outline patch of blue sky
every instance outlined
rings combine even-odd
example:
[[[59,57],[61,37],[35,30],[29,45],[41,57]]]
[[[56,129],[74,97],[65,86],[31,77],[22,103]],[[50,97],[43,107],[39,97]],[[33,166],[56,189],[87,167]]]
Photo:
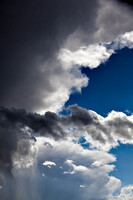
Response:
[[[80,137],[78,140],[78,144],[79,144],[85,149],[89,149],[90,148],[90,144],[88,143],[84,137]]]
[[[110,174],[110,175],[114,176],[119,179],[121,180],[122,184],[122,186],[127,186],[125,185],[133,184],[133,145],[125,144],[121,144],[116,148],[114,148],[110,150],[110,153],[114,154],[118,160],[114,163],[116,167],[115,168]]]
[[[94,69],[90,70],[92,69],[82,67],[81,70],[85,75],[89,77],[89,83],[87,87],[82,89],[82,90],[81,94],[77,93],[73,93],[68,100],[65,105],[66,107],[73,104],[78,104],[78,105],[87,109],[93,110],[102,115],[102,116],[106,116],[111,110],[126,112],[124,113],[129,114],[133,111],[133,55],[133,49],[124,48],[124,49],[117,51],[117,53],[112,55],[109,59],[105,64],[101,64],[98,68]]]

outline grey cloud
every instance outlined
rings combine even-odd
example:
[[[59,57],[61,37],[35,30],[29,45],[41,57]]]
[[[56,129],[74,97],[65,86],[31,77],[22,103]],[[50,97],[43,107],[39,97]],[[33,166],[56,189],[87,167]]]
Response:
[[[21,2],[13,1],[3,1],[1,5],[1,13],[2,17],[1,30],[1,60],[0,87],[1,94],[0,105],[8,107],[26,108],[31,111],[53,110],[56,111],[63,106],[69,97],[72,88],[78,86],[69,83],[75,77],[65,72],[60,65],[56,58],[56,54],[60,48],[67,46],[72,48],[77,47],[82,44],[105,41],[109,41],[121,33],[132,30],[133,25],[132,18],[132,13],[128,7],[120,3],[115,3],[118,1],[111,1],[111,3],[106,1],[94,1],[84,0],[80,1],[70,0],[66,1],[64,0],[38,1],[34,0],[29,2],[25,1]],[[72,82],[75,83],[83,78],[82,76],[78,74],[79,79]],[[87,85],[87,82],[80,84],[80,88]],[[56,105],[59,101],[62,102],[58,106]],[[59,86],[63,87],[59,91]],[[60,96],[65,98],[60,100]],[[65,77],[67,77],[65,83],[64,81]]]
[[[123,34],[126,32],[132,31],[133,27],[132,16],[132,9],[126,5],[125,4],[121,4],[119,1],[115,0],[112,1],[100,0],[101,6],[98,11],[98,13],[96,21],[97,26],[97,30],[94,34],[96,39],[99,41],[104,41],[102,42],[109,41],[109,42],[111,41],[116,37],[121,34]]]
[[[2,173],[3,169],[6,173],[12,174],[12,168],[15,162],[18,166],[19,164],[19,160],[24,163],[20,163],[20,166],[27,165],[23,158],[27,159],[27,162],[30,162],[30,158],[25,157],[29,155],[33,156],[37,152],[33,152],[32,147],[36,141],[35,137],[31,135],[35,134],[48,136],[48,134],[56,138],[58,138],[63,137],[64,133],[63,129],[62,127],[58,125],[58,118],[59,118],[56,114],[48,112],[43,116],[40,115],[35,113],[28,113],[23,109],[18,110],[16,109],[12,109],[2,108],[1,106],[0,111],[0,172]]]
[[[98,6],[97,0],[91,2],[87,0],[78,1],[72,0],[64,1],[61,0],[53,1],[34,0],[29,2],[25,1],[21,2],[13,1],[3,1],[1,5],[1,13],[2,17],[1,30],[2,28],[1,37],[1,60],[0,87],[1,94],[0,105],[12,107],[25,108],[29,110],[34,111],[41,108],[48,107],[47,103],[44,101],[47,96],[56,90],[53,80],[53,76],[57,73],[59,78],[64,73],[54,58],[55,54],[63,43],[66,38],[79,27],[83,29],[88,28],[87,20],[89,23],[89,29],[93,29],[94,25],[94,17],[96,14]]]
[[[133,121],[132,116],[128,116],[124,113],[112,111],[108,116],[104,118],[96,113],[96,112],[79,107],[76,105],[72,105],[67,108],[72,112],[68,115],[58,115],[51,112],[47,112],[43,115],[35,113],[29,113],[24,110],[18,109],[9,109],[1,107],[0,112],[0,118],[1,116],[0,125],[1,129],[7,130],[6,137],[6,145],[8,141],[9,142],[9,147],[14,148],[18,138],[22,139],[24,137],[28,139],[30,138],[30,134],[32,135],[47,136],[53,137],[57,139],[63,138],[68,136],[67,134],[68,130],[65,128],[72,127],[76,129],[74,130],[83,133],[87,133],[91,140],[88,142],[93,142],[97,141],[102,144],[116,145],[118,140],[122,141],[127,139],[127,143],[132,142],[133,138],[132,134],[133,126]],[[5,135],[2,131],[1,136],[3,142]],[[7,139],[8,134],[11,139],[9,141]],[[32,140],[35,140],[33,136]],[[24,129],[29,128],[26,130]],[[27,132],[29,133],[28,136]],[[10,131],[10,133],[7,132]]]
[[[71,125],[69,124],[73,125],[82,126],[80,127],[95,123],[95,121],[99,120],[98,119],[94,112],[90,112],[92,111],[88,112],[86,109],[76,106],[78,105],[72,105],[67,108],[70,110],[71,110],[71,114],[67,116],[63,116],[61,120],[63,124],[67,125]]]
[[[0,111],[1,121],[0,123],[1,127],[10,127],[17,128],[21,130],[21,128],[28,127],[31,129],[34,134],[38,133],[41,135],[45,135],[49,134],[54,136],[57,137],[63,136],[64,133],[62,128],[58,124],[59,120],[59,116],[54,113],[50,112],[46,112],[45,115],[41,115],[36,113],[27,113],[26,110],[22,109],[14,109],[16,108],[9,109],[1,107]]]

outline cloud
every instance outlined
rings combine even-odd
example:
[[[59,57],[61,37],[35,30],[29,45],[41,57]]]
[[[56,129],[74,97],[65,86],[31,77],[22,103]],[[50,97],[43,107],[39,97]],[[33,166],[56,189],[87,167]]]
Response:
[[[133,117],[132,115],[128,116],[125,114],[121,112],[111,111],[106,118],[99,115],[95,112],[90,110],[88,110],[81,108],[76,105],[73,105],[68,107],[71,111],[71,114],[65,117],[65,116],[62,117],[63,121],[64,124],[70,127],[74,127],[73,132],[75,136],[78,135],[82,137],[84,134],[84,136],[89,143],[94,147],[100,148],[106,150],[112,149],[111,148],[119,145],[119,142],[123,143],[132,144],[133,142],[132,132],[133,128]]]
[[[80,80],[73,75],[63,71],[56,59],[56,54],[68,36],[78,28],[84,29],[87,27],[86,20],[89,24],[89,28],[90,26],[93,30],[95,17],[99,4],[97,0],[90,2],[86,0],[75,2],[75,0],[59,0],[56,2],[53,0],[49,2],[41,0],[39,1],[35,0],[26,4],[26,0],[20,3],[16,2],[8,3],[3,2],[2,5],[1,11],[3,23],[1,29],[3,30],[1,38],[1,47],[2,51],[1,58],[1,63],[0,86],[1,96],[0,105],[10,107],[25,108],[31,111],[45,112],[47,110],[57,111],[64,103],[69,97],[70,91],[72,87],[75,87],[70,80],[74,78],[75,82],[80,82],[83,87],[82,82],[85,80]]]
[[[33,200],[37,198],[41,200],[41,196],[51,199],[55,197],[60,198],[65,200],[67,194],[71,199],[75,198],[81,200],[86,198],[93,199],[109,199],[113,198],[112,194],[120,187],[121,181],[109,175],[109,174],[115,167],[112,163],[116,161],[116,157],[108,152],[112,147],[119,145],[119,142],[132,144],[133,142],[132,134],[133,126],[133,115],[128,116],[121,112],[112,111],[107,117],[102,117],[93,111],[84,109],[75,105],[69,107],[71,113],[67,115],[58,115],[54,113],[48,112],[44,115],[40,115],[35,113],[27,113],[25,110],[1,108],[0,111],[0,129],[5,131],[0,131],[1,145],[0,149],[1,154],[0,173],[0,184],[3,192],[2,196],[8,199],[8,195],[13,196],[14,199],[19,197],[20,195],[27,200],[30,198],[31,191],[30,190],[35,182],[36,187],[32,193],[32,198]],[[83,149],[82,145],[79,141],[79,137],[84,137],[86,141],[90,144],[90,149]],[[81,190],[80,185],[86,186]],[[7,188],[10,188],[11,192],[7,192]],[[51,187],[56,189],[51,192]],[[26,186],[27,181],[31,183]],[[27,191],[24,196],[24,191]],[[20,192],[19,185],[21,189]]]
[[[100,45],[96,44],[95,45],[91,45],[88,47],[82,47],[78,50],[76,52],[72,52],[69,50],[65,49],[61,49],[60,53],[59,54],[58,59],[62,61],[61,62],[65,69],[66,68],[73,68],[73,65],[83,66],[87,67],[88,66],[91,68],[89,69],[97,68],[101,63],[106,61],[114,51],[111,49],[108,51],[104,45]]]
[[[88,83],[87,77],[83,76],[78,68],[72,68],[71,72],[65,69],[61,65],[57,58],[60,49],[65,49],[69,52],[74,51],[80,53],[77,49],[81,46],[86,46],[86,50],[91,54],[91,46],[93,54],[97,50],[100,54],[95,55],[97,58],[95,63],[90,60],[91,66],[94,67],[107,59],[110,54],[103,45],[99,46],[99,42],[109,42],[119,35],[132,30],[133,25],[132,18],[132,13],[129,7],[115,1],[108,2],[106,1],[98,1],[96,0],[92,2],[85,0],[75,2],[75,0],[67,1],[58,0],[58,2],[53,1],[37,1],[35,0],[25,5],[25,2],[18,3],[16,2],[2,4],[2,12],[1,12],[3,21],[1,29],[3,30],[1,40],[1,50],[2,48],[1,59],[0,88],[1,94],[0,105],[10,107],[24,108],[30,111],[34,111],[42,113],[49,110],[50,111],[57,112],[63,107],[64,103],[68,100],[71,93],[76,90],[80,92],[82,87],[86,87]],[[85,60],[83,61],[80,55],[79,56],[83,64],[88,62],[85,51],[80,49]],[[77,64],[81,64],[80,59]],[[94,42],[98,45],[93,46]],[[72,59],[77,60],[77,57]],[[73,62],[71,58],[69,59]]]
[[[0,136],[1,140],[0,151],[0,166],[3,168],[7,168],[7,170],[11,171],[13,164],[17,167],[28,167],[32,166],[38,150],[37,149],[35,144],[36,140],[34,136],[39,136],[52,137],[59,140],[61,139],[68,138],[73,139],[78,142],[78,137],[84,137],[89,144],[91,148],[99,148],[106,151],[110,150],[111,148],[119,145],[119,142],[125,144],[133,144],[133,138],[132,134],[133,128],[133,115],[128,116],[121,112],[111,111],[106,118],[99,115],[93,111],[84,109],[75,105],[73,105],[68,107],[72,112],[68,115],[58,115],[54,113],[50,112],[46,112],[45,115],[41,115],[34,113],[28,113],[24,110],[11,109],[3,108],[0,109],[0,115],[1,119],[0,124]],[[92,163],[96,166],[101,165],[100,163]],[[50,148],[50,144],[45,144]],[[73,166],[75,171],[74,164]]]
[[[132,48],[133,48],[133,32],[127,32],[126,34],[120,35],[115,39],[111,42],[107,43],[103,43],[95,44],[87,46],[80,47],[79,49],[75,51],[71,51],[68,49],[61,49],[59,53],[58,58],[61,62],[63,67],[70,70],[71,69],[75,66],[77,66],[79,69],[81,66],[88,67],[91,69],[96,68],[102,63],[105,63],[109,58],[112,54],[116,53],[116,51],[121,49],[125,47]]]
[[[3,22],[1,26],[2,34],[0,38],[2,51],[1,58],[0,88],[1,94],[0,105],[8,107],[16,107],[16,109],[0,108],[0,195],[3,200],[12,199],[38,200],[45,199],[72,199],[106,199],[113,198],[112,194],[116,189],[120,187],[121,182],[116,178],[108,175],[114,168],[112,162],[116,161],[116,157],[106,152],[120,143],[132,143],[132,116],[127,116],[123,113],[112,111],[108,116],[104,118],[93,111],[89,111],[74,105],[70,107],[71,111],[71,115],[61,116],[51,112],[52,111],[57,113],[63,106],[73,91],[81,91],[82,87],[86,87],[88,83],[88,78],[81,73],[80,69],[81,65],[92,68],[96,68],[100,63],[104,62],[117,50],[125,47],[132,48],[132,29],[133,25],[132,16],[132,12],[129,7],[112,0],[111,2],[104,1],[93,1],[83,0],[78,2],[74,0],[40,1],[33,0],[32,2],[3,2],[1,6],[1,11]],[[91,150],[83,149],[78,142],[80,136],[84,137],[90,145]],[[56,167],[51,168],[49,173],[50,162],[47,168],[43,166],[43,160],[56,163]],[[128,190],[130,197],[132,186],[123,189],[118,197],[121,198]],[[45,114],[29,113],[25,110],[35,111]]]
[[[5,177],[6,182],[2,183],[2,188],[0,192],[1,197],[6,200],[9,196],[15,200],[20,199],[20,200],[25,198],[27,200],[31,197],[33,200],[40,199],[47,199],[51,200],[54,198],[60,198],[64,200],[69,197],[69,199],[77,199],[81,200],[87,198],[91,199],[93,198],[97,198],[101,199],[106,198],[119,187],[121,183],[119,179],[114,178],[110,177],[108,173],[114,169],[112,162],[116,161],[115,156],[106,152],[97,150],[86,150],[81,147],[80,144],[73,143],[73,141],[67,140],[62,140],[58,141],[51,138],[41,137],[37,137],[36,147],[38,148],[37,156],[34,163],[30,168],[26,168],[13,166],[12,173],[14,178],[9,181],[9,177]],[[100,166],[91,165],[95,162],[99,162],[104,163]],[[45,160],[45,166],[49,166],[52,168],[50,170],[49,167],[44,168],[42,160]],[[63,173],[66,172],[71,172],[71,169],[75,173]],[[57,167],[52,167],[50,166],[55,166],[55,162]],[[112,185],[108,183],[112,182]],[[47,144],[51,144],[48,146]]]
[[[133,115],[128,116],[121,112],[111,111],[107,117],[103,117],[97,114],[96,112],[79,107],[76,105],[72,105],[67,108],[70,109],[71,113],[67,115],[58,115],[54,113],[50,112],[46,112],[44,116],[36,113],[28,113],[24,110],[18,109],[14,109],[0,108],[0,114],[1,118],[0,127],[5,131],[0,134],[2,143],[1,148],[1,153],[2,163],[6,163],[5,159],[9,161],[12,157],[12,153],[16,151],[25,156],[29,153],[29,147],[37,140],[31,135],[38,136],[52,137],[57,139],[70,138],[75,137],[78,141],[78,137],[85,137],[86,141],[91,144],[91,147],[99,148],[107,151],[113,147],[118,146],[120,141],[122,143],[132,144],[133,142],[132,132],[133,128]],[[6,151],[6,146],[9,146],[8,149],[7,157],[4,156]],[[10,135],[10,143],[8,139]],[[9,135],[7,138],[6,134]],[[49,144],[46,145],[49,146]]]
[[[70,171],[66,171],[62,173],[66,174],[73,174],[77,172],[83,172],[88,170],[88,168],[84,166],[80,165],[76,166],[73,162],[72,160],[66,160],[65,163],[69,166],[71,166],[69,167],[73,169]]]
[[[80,185],[80,188],[84,188],[85,186],[84,185]]]
[[[133,197],[133,185],[128,185],[130,186],[123,187],[121,190],[120,194],[111,198],[110,199],[110,200],[114,200],[114,199],[118,200],[122,200],[120,199],[125,200],[131,200]]]
[[[50,168],[52,167],[50,166],[56,166],[56,164],[54,162],[50,161],[46,161],[41,164],[45,166],[46,166]]]
[[[56,164],[56,168],[52,168],[50,171],[48,170],[41,169],[41,173],[43,170],[45,174],[45,179],[42,179],[42,183],[41,192],[45,191],[44,192],[44,197],[50,199],[57,198],[65,200],[67,194],[67,198],[72,199],[77,199],[81,200],[86,198],[90,200],[93,199],[97,199],[101,200],[104,199],[108,199],[116,189],[120,187],[121,181],[113,177],[109,176],[109,172],[114,169],[114,164],[110,164],[116,160],[115,156],[106,152],[97,150],[92,150],[84,149],[78,144],[71,142],[73,141],[67,140],[55,141],[54,139],[46,138],[37,138],[37,145],[39,150],[38,155],[39,155],[38,159],[41,160],[45,158],[49,158],[49,160],[53,160]],[[100,166],[95,166],[91,165],[95,162],[100,162],[103,164]],[[51,148],[45,145],[46,142],[51,143]],[[51,195],[51,187],[54,188]],[[62,166],[62,168],[59,167]]]
[[[115,39],[118,35],[123,34],[126,32],[128,32],[132,31],[133,25],[133,23],[131,19],[132,13],[132,8],[128,6],[125,4],[121,4],[119,1],[115,0],[107,2],[106,0],[100,0],[100,8],[99,8],[96,20],[97,31],[95,31],[94,36],[95,40],[97,39],[98,42],[109,42]]]

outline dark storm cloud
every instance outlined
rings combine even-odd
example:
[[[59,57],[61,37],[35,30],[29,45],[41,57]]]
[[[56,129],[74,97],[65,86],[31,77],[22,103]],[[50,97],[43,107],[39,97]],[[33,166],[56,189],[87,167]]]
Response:
[[[88,112],[86,109],[79,107],[76,105],[72,105],[67,108],[71,110],[71,114],[67,116],[62,117],[61,121],[62,121],[63,124],[68,125],[75,125],[80,127],[95,123],[95,121],[99,120],[98,119],[96,115],[92,112]]]
[[[115,143],[117,139],[121,140],[131,140],[132,142],[133,137],[132,133],[133,127],[133,123],[132,116],[128,117],[123,113],[112,111],[108,116],[104,118],[93,111],[89,110],[89,111],[76,105],[73,105],[68,107],[72,112],[68,115],[58,115],[51,112],[47,112],[43,115],[35,113],[29,113],[22,109],[8,109],[1,106],[0,113],[0,121],[1,135],[0,133],[1,141],[1,153],[7,151],[8,153],[12,152],[16,150],[16,146],[18,141],[23,139],[23,138],[35,140],[35,138],[28,135],[28,133],[30,134],[53,137],[57,139],[63,138],[68,136],[66,128],[71,127],[76,128],[76,131],[84,133],[85,132],[93,139],[91,140],[97,141],[102,144],[107,144],[106,143],[110,144]],[[23,152],[20,147],[21,154],[28,154],[28,150]],[[7,155],[7,160],[11,158],[10,154],[8,159]],[[5,159],[0,159],[1,161]]]
[[[45,136],[49,134],[50,135],[56,138],[61,137],[63,137],[64,133],[62,127],[58,125],[58,117],[56,114],[48,112],[44,115],[42,116],[38,114],[34,113],[28,113],[23,109],[18,110],[16,109],[12,109],[2,108],[1,106],[0,111],[0,168],[4,168],[6,167],[10,169],[11,167],[12,169],[12,159],[13,155],[16,151],[21,155],[28,155],[28,154],[30,150],[30,144],[29,140],[32,140],[34,143],[36,140],[33,136],[29,136],[29,132],[35,134],[43,135]],[[27,126],[31,130],[25,130]],[[18,146],[19,142],[21,142],[22,143]]]
[[[47,136],[51,136],[58,139],[67,136],[64,127],[74,127],[80,130],[86,131],[92,136],[94,140],[100,140],[100,132],[107,136],[105,142],[109,142],[109,139],[111,139],[111,134],[113,137],[115,133],[118,136],[124,137],[126,139],[132,139],[131,131],[133,128],[133,123],[132,118],[127,116],[123,113],[112,111],[108,116],[104,118],[93,111],[89,110],[89,111],[76,105],[73,105],[68,107],[69,110],[71,110],[71,114],[67,115],[58,115],[52,112],[47,112],[43,115],[35,113],[27,112],[23,109],[16,109],[14,108],[10,109],[2,107],[0,109],[0,126],[2,130],[7,130],[7,134],[3,133],[1,130],[1,135],[3,141],[6,134],[12,138],[17,138],[19,134],[19,138],[23,138],[25,128],[31,133],[36,135]],[[13,141],[10,139],[9,144]],[[24,137],[29,139],[27,135]],[[15,145],[11,145],[14,147],[15,149]],[[10,129],[10,134],[8,131]],[[34,140],[36,138],[31,138]],[[9,147],[10,149],[10,144]]]
[[[74,46],[78,48],[80,44],[84,44],[84,45],[95,42],[110,41],[116,37],[126,31],[131,31],[133,26],[132,17],[132,12],[121,3],[120,4],[116,3],[118,1],[102,1],[78,0],[80,1],[72,0],[55,0],[45,1],[41,0],[25,1],[7,1],[2,1],[0,9],[1,17],[1,34],[0,41],[1,45],[0,62],[1,60],[0,69],[0,105],[8,107],[26,108],[31,111],[54,110],[53,107],[56,107],[57,102],[62,101],[59,99],[55,99],[54,92],[57,92],[61,97],[60,91],[58,91],[59,85],[65,84],[64,88],[61,91],[65,91],[63,96],[68,95],[61,103],[60,107],[62,107],[65,102],[69,97],[69,93],[67,87],[69,91],[76,85],[71,85],[65,81],[60,77],[66,77],[66,75],[56,58],[56,54],[60,48],[62,48],[64,44],[69,47],[74,48]],[[55,102],[54,106],[50,109],[54,102]],[[57,84],[60,78],[60,84]],[[79,43],[82,39],[84,42]],[[56,112],[59,107],[59,104],[57,107]]]
[[[93,1],[85,0],[80,1],[72,0],[56,0],[45,1],[41,0],[25,1],[14,1],[2,1],[0,10],[2,23],[1,24],[1,35],[0,39],[1,47],[1,51],[0,88],[0,105],[9,106],[15,106],[21,108],[26,108],[35,111],[39,107],[46,106],[42,99],[51,92],[53,92],[53,86],[49,83],[53,78],[49,75],[51,72],[51,63],[44,67],[45,69],[43,73],[40,69],[40,65],[46,60],[54,57],[54,53],[58,51],[62,43],[66,39],[68,35],[72,33],[78,28],[86,29],[90,31],[94,29],[94,18],[95,18],[98,6],[97,0]],[[53,64],[52,70],[60,74],[61,69],[57,67]],[[87,26],[89,21],[89,27]]]
[[[28,113],[23,109],[14,109],[16,108],[11,109],[3,108],[3,106],[0,110],[0,115],[1,119],[0,126],[2,127],[9,128],[7,127],[14,128],[18,128],[20,129],[25,127],[29,127],[32,131],[33,133],[37,133],[41,135],[45,135],[49,134],[55,136],[53,137],[63,136],[64,133],[61,127],[58,125],[59,119],[58,115],[57,115],[54,113],[50,112],[46,112],[45,115],[40,115],[36,113]]]

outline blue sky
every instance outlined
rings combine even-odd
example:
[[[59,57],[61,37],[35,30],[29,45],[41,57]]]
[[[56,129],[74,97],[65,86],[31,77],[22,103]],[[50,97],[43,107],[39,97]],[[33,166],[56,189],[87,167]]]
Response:
[[[117,159],[117,162],[115,163],[116,167],[114,171],[110,173],[114,176],[121,179],[122,181],[122,185],[125,186],[123,185],[133,184],[132,174],[133,166],[132,156],[133,152],[133,146],[131,145],[124,144],[126,145],[121,145],[116,148],[112,149],[110,152],[116,155]]]

